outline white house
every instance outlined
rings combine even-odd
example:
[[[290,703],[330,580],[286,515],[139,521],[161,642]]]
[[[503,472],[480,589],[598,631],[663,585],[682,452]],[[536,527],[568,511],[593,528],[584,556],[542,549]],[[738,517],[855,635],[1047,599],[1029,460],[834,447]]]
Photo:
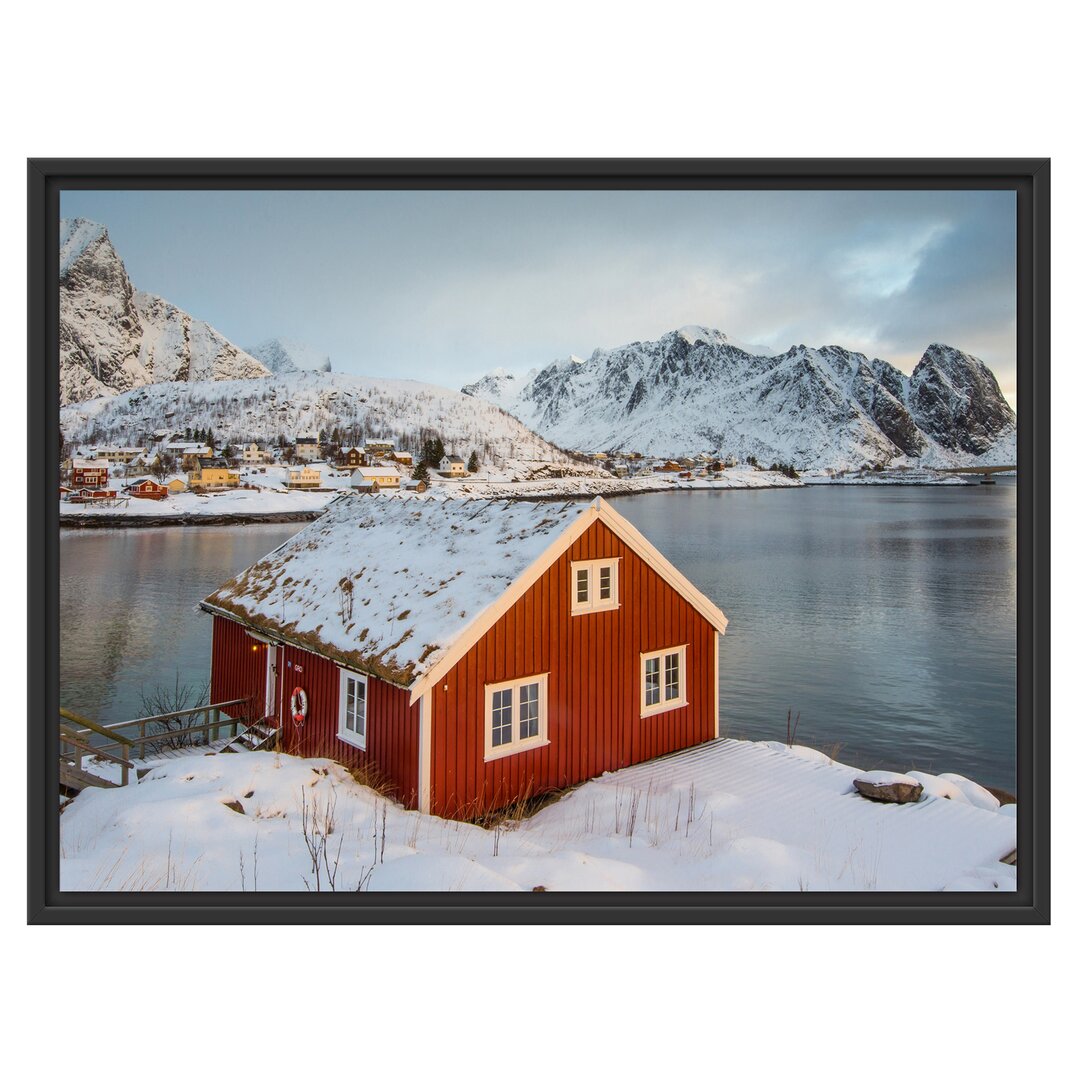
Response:
[[[452,477],[462,477],[467,476],[466,463],[460,456],[448,455],[442,458],[440,462],[439,471],[444,475]]]

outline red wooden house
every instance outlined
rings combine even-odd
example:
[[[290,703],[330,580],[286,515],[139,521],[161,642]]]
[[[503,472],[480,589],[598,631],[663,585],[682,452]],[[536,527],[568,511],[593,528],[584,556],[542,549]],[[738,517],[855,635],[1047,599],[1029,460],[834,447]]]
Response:
[[[109,476],[108,465],[78,461],[73,464],[71,471],[71,486],[76,489],[86,488],[90,489],[107,487]]]
[[[155,500],[164,500],[168,495],[168,489],[165,485],[158,483],[151,479],[147,478],[129,485],[124,488],[125,493],[135,498]]]
[[[349,498],[207,598],[201,606],[213,615],[212,700],[249,699],[248,717],[265,715],[280,728],[283,750],[307,756],[330,756],[349,766],[371,766],[393,785],[405,805],[446,816],[466,817],[717,737],[719,640],[728,623],[723,613],[605,501],[568,503],[420,498],[403,494],[376,500]]]

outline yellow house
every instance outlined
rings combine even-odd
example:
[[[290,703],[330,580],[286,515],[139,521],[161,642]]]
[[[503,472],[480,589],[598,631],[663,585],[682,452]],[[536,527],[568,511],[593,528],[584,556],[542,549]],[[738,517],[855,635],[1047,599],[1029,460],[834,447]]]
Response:
[[[219,457],[201,458],[194,467],[188,473],[188,486],[193,491],[223,490],[238,487],[240,480],[239,472],[229,470],[224,459]]]
[[[186,481],[178,477],[177,477],[170,480],[166,486],[170,494],[176,494],[188,490],[188,485]]]
[[[287,485],[288,489],[321,488],[322,480],[321,471],[306,465],[301,468],[293,468],[288,471]]]
[[[400,487],[401,479],[400,473],[395,469],[387,467],[365,467],[357,470],[354,474],[354,484],[361,484],[370,483],[381,489],[394,489]]]
[[[467,475],[466,464],[461,457],[454,455],[443,456],[440,462],[439,471],[444,475],[452,477],[463,477]]]

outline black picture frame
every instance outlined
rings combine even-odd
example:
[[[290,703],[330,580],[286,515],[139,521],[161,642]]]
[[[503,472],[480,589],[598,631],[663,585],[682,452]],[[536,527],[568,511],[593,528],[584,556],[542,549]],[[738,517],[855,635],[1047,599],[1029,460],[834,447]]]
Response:
[[[69,893],[60,891],[56,727],[42,721],[59,708],[59,532],[57,503],[50,485],[28,483],[28,922],[34,924],[107,923],[614,923],[1049,923],[1050,480],[1049,433],[1050,163],[1048,159],[657,159],[595,160],[309,159],[32,159],[28,165],[28,460],[43,463],[42,477],[55,475],[58,467],[58,243],[60,191],[79,189],[536,189],[1003,189],[1017,192],[1017,545],[1017,711],[1018,885],[1016,893],[741,894],[727,893],[433,894]]]

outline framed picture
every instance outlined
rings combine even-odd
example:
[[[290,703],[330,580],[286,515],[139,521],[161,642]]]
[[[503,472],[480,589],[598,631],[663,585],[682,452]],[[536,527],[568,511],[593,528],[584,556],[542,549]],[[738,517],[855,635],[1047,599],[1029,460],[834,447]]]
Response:
[[[1049,163],[1044,160],[33,161],[29,162],[29,410],[30,510],[29,921],[569,922],[1049,921]]]

